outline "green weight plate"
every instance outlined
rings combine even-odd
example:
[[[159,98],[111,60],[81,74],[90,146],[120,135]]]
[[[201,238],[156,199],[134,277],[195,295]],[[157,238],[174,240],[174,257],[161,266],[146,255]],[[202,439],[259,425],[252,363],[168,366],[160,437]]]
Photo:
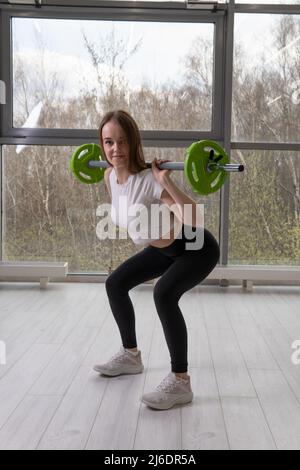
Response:
[[[90,184],[96,183],[100,182],[103,178],[105,169],[99,168],[90,168],[88,164],[92,160],[102,160],[101,155],[101,150],[99,145],[92,143],[87,143],[78,147],[74,152],[71,158],[70,163],[70,168],[73,173],[78,180],[83,183]]]
[[[186,178],[190,184],[194,191],[202,195],[208,195],[219,190],[224,183],[227,177],[227,173],[225,171],[218,169],[213,169],[212,171],[208,171],[208,164],[214,162],[217,158],[220,165],[229,163],[229,159],[224,149],[215,142],[207,140],[203,140],[192,144],[186,151],[186,158],[184,164],[184,170]],[[214,156],[213,160],[209,160],[211,148],[214,150]]]

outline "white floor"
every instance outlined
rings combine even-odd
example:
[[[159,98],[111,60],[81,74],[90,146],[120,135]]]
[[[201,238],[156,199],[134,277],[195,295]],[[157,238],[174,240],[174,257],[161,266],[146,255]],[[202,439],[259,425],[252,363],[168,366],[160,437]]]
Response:
[[[7,449],[282,449],[300,449],[300,365],[292,364],[292,342],[300,337],[300,287],[255,287],[253,293],[247,293],[239,287],[224,288],[209,286],[200,286],[185,294],[179,302],[186,320],[189,336],[189,369],[195,398],[191,404],[166,411],[154,411],[141,404],[140,397],[143,392],[152,390],[169,371],[169,356],[152,297],[153,286],[139,286],[130,293],[136,312],[137,334],[146,372],[137,376],[123,376],[108,379],[93,372],[92,364],[107,360],[120,347],[120,338],[111,313],[103,284],[49,284],[48,290],[40,291],[38,284],[1,283],[0,288],[0,341],[6,342],[6,365],[0,365],[0,449]]]

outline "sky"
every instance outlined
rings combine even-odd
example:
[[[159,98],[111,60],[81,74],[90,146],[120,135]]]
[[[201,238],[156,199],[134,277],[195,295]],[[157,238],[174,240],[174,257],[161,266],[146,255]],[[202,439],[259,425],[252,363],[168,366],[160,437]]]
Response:
[[[66,85],[66,95],[75,96],[77,91],[84,82],[91,88],[97,83],[95,72],[83,43],[82,36],[83,31],[96,45],[111,29],[113,23],[109,21],[89,20],[60,20],[15,18],[13,22],[13,43],[25,59],[27,64],[34,66],[37,60],[36,37],[41,37],[45,45],[46,53],[46,66],[48,71],[53,72],[57,71],[64,78]],[[126,65],[125,74],[132,88],[139,88],[145,80],[154,88],[161,83],[172,82],[183,83],[184,66],[182,59],[192,48],[196,37],[212,38],[213,28],[212,24],[181,23],[120,22],[114,22],[116,31],[120,38],[126,38],[128,52],[142,38],[142,44],[137,53],[129,59]],[[266,14],[257,15],[245,14],[235,14],[235,40],[242,45],[247,55],[246,67],[253,67],[261,64],[261,55],[263,51],[271,66],[280,59],[280,52],[274,48],[274,39],[271,33],[272,26],[279,16]],[[108,74],[108,67],[102,67],[102,74]]]
[[[142,38],[142,44],[137,53],[128,60],[126,71],[126,75],[133,87],[140,85],[146,78],[152,85],[173,80],[178,81],[182,80],[183,66],[181,60],[189,51],[196,36],[213,38],[213,28],[212,24],[156,23],[130,22],[115,22],[115,29],[120,38],[129,39],[127,43],[128,52]],[[18,19],[14,19],[14,43],[23,55],[33,60],[36,55],[36,33],[42,35],[46,44],[49,67],[53,66],[55,70],[59,69],[68,76],[68,80],[72,81],[70,74],[71,69],[74,78],[81,74],[86,75],[86,81],[91,77],[94,81],[94,76],[87,52],[83,45],[82,35],[83,31],[95,44],[100,44],[100,38],[105,36],[112,27],[112,22],[104,21],[93,21],[33,19]]]

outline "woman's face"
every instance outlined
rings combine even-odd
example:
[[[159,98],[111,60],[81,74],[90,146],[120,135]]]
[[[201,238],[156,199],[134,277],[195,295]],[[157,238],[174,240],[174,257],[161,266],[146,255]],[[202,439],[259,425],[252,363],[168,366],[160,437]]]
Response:
[[[123,129],[117,122],[113,121],[109,121],[103,126],[102,131],[102,136],[103,148],[108,161],[112,165],[117,168],[128,167],[129,161],[129,146],[126,135]]]

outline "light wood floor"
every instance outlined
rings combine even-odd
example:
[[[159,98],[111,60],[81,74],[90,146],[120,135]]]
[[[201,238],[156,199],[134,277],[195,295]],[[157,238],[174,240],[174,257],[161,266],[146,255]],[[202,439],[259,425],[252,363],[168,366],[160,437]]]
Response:
[[[105,361],[120,348],[120,340],[107,299],[104,284],[50,284],[47,290],[41,292],[37,284],[1,283],[0,288],[0,340],[6,342],[7,364],[0,366],[0,449],[223,449],[300,449],[300,366],[291,362],[293,340],[300,339],[300,287],[255,287],[253,293],[244,292],[240,287],[225,288],[210,286],[199,286],[183,296],[179,303],[187,323],[189,338],[189,367],[194,395],[193,403],[166,411],[154,411],[141,404],[140,397],[144,391],[151,391],[169,371],[170,360],[152,296],[153,287],[149,285],[136,287],[130,294],[136,313],[137,333],[146,371],[140,375],[108,378],[98,375],[91,369],[94,364]]]

